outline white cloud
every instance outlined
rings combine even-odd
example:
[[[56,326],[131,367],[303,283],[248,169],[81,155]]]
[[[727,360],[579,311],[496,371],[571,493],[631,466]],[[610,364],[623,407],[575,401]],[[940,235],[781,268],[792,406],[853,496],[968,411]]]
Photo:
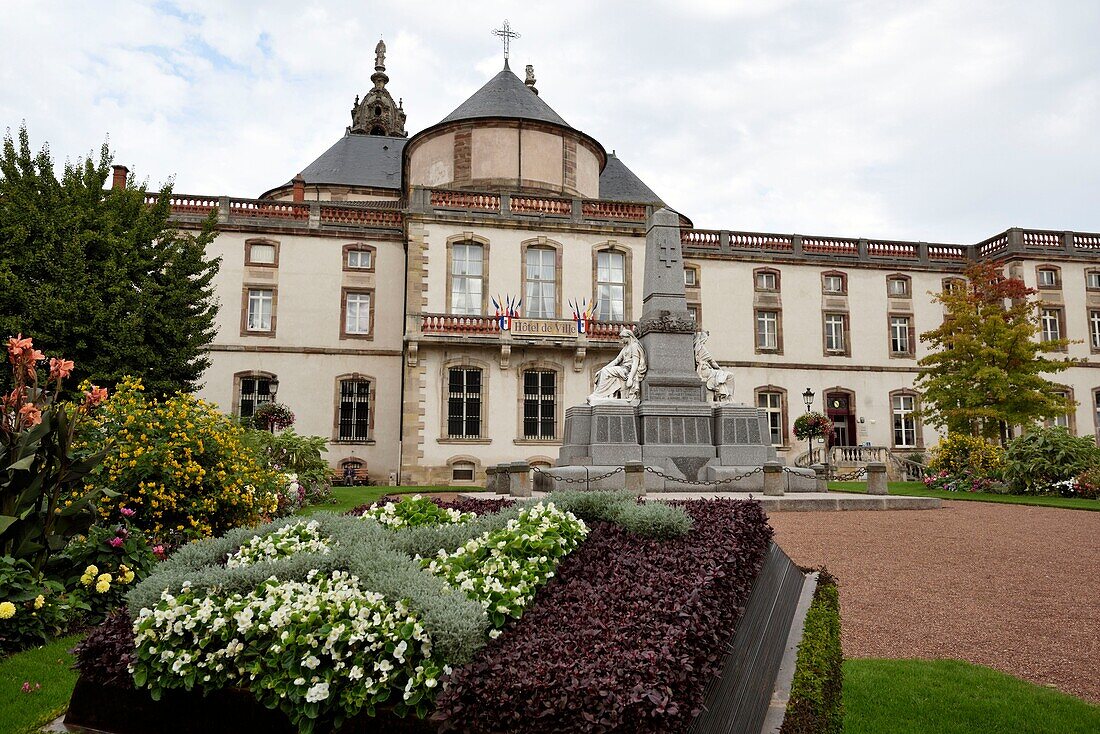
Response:
[[[116,157],[156,184],[174,175],[178,191],[249,196],[289,180],[343,133],[353,97],[369,89],[374,43],[386,37],[391,92],[404,100],[411,132],[430,125],[452,110],[501,68],[499,44],[490,33],[506,16],[523,36],[513,45],[513,70],[533,62],[542,96],[570,123],[600,139],[662,196],[705,227],[970,242],[1012,225],[1100,231],[1094,199],[1100,182],[1100,149],[1091,124],[1100,112],[1100,52],[1092,38],[1100,13],[1095,3],[958,2],[645,2],[529,4],[482,2],[475,13],[459,3],[378,4],[272,1],[259,5],[202,0],[194,2],[83,4],[48,2],[8,4],[0,36],[6,62],[0,66],[0,124],[15,127],[25,118],[35,143],[47,140],[58,159],[92,150],[109,134]]]

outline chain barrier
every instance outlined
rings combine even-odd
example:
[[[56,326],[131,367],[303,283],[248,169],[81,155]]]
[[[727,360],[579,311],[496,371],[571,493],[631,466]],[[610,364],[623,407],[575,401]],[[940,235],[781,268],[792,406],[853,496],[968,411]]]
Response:
[[[763,472],[763,467],[758,467],[745,473],[719,480],[690,480],[677,477],[666,474],[655,468],[647,466],[645,471],[653,474],[665,480],[695,486],[719,486],[725,484],[730,484],[739,481],[755,474]]]
[[[538,467],[531,467],[534,472],[550,477],[554,481],[561,482],[567,484],[586,484],[606,479],[617,474],[625,471],[625,467],[619,467],[601,475],[571,478],[558,476],[550,472],[544,470]]]
[[[850,472],[842,474],[832,473],[830,480],[833,481],[855,481],[866,477],[867,473],[867,467],[862,467]]]

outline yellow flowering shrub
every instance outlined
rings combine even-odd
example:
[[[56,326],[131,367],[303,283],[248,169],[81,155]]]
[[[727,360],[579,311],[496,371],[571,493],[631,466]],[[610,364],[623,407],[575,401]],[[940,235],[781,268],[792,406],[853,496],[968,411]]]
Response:
[[[126,377],[96,415],[95,423],[82,437],[87,448],[108,448],[104,461],[88,476],[85,491],[106,488],[118,493],[117,497],[100,500],[99,512],[105,520],[123,507],[137,510],[132,522],[155,538],[165,539],[175,537],[197,538],[220,534],[233,527],[254,524],[277,510],[277,494],[284,477],[266,467],[262,459],[243,442],[245,430],[211,404],[183,392],[159,401],[146,396],[140,380]]]
[[[958,433],[951,433],[933,448],[929,467],[936,471],[945,471],[952,475],[970,474],[980,477],[998,478],[1004,468],[1006,458],[1005,449],[985,439]]]

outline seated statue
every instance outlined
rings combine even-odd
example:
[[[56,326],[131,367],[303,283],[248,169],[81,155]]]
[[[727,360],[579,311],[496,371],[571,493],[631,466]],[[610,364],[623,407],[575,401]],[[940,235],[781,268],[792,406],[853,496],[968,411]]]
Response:
[[[597,372],[595,389],[587,398],[588,404],[592,405],[603,402],[626,401],[638,401],[640,394],[640,387],[647,370],[647,365],[644,350],[640,342],[631,330],[624,328],[620,333],[623,346],[616,358]]]
[[[734,383],[732,374],[722,369],[705,344],[709,337],[709,331],[700,331],[695,334],[694,345],[697,373],[716,402],[722,403],[733,402],[733,389]]]

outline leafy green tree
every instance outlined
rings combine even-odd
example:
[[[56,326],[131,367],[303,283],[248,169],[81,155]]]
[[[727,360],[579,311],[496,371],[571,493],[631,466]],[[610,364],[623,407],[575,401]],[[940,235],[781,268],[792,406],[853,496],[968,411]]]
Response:
[[[214,337],[217,306],[211,284],[221,261],[207,258],[204,251],[215,235],[213,217],[195,234],[177,231],[169,222],[171,185],[164,186],[151,204],[146,204],[146,190],[129,181],[124,189],[104,189],[110,172],[111,155],[105,143],[98,154],[66,163],[59,178],[48,146],[33,154],[25,125],[14,140],[10,132],[5,136],[0,161],[0,335],[30,334],[46,351],[63,352],[76,363],[76,378],[113,386],[125,375],[139,376],[149,391],[159,394],[194,390],[209,361],[205,348]]]
[[[977,263],[966,270],[967,284],[934,295],[934,300],[945,307],[945,319],[939,327],[922,334],[920,339],[930,345],[931,353],[919,361],[920,371],[915,385],[923,392],[922,416],[929,424],[946,428],[948,432],[999,439],[1003,445],[1011,436],[1012,427],[1064,414],[1073,409],[1075,402],[1058,394],[1058,387],[1043,376],[1060,372],[1074,364],[1067,358],[1050,357],[1046,354],[1065,349],[1068,339],[1039,342],[1038,302],[1030,298],[1037,292],[1016,278],[1005,277],[1000,266],[994,263]]]

